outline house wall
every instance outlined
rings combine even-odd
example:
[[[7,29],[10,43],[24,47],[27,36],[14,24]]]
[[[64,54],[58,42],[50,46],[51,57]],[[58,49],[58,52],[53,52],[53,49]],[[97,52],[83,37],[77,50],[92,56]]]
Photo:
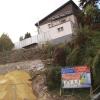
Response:
[[[49,42],[54,43],[56,44],[62,42],[64,42],[66,40],[65,37],[67,37],[67,36],[72,34],[73,30],[72,29],[72,22],[71,21],[67,21],[67,22],[54,27],[53,26],[51,31],[47,31],[32,37],[24,40],[22,41],[18,41],[20,42],[15,43],[15,48],[13,49],[17,49],[24,48],[30,45],[35,44],[43,44],[47,41],[51,41]],[[58,33],[57,28],[62,27],[63,25],[64,31],[59,32]],[[68,42],[70,39],[71,38],[68,38]],[[61,38],[62,36],[63,38]]]
[[[59,36],[67,35],[69,33],[67,32],[72,33],[73,33],[78,26],[76,17],[73,15],[69,15],[71,16],[64,17],[54,21],[48,23],[43,25],[40,25],[39,30],[39,34],[48,33],[53,33],[53,35],[57,34],[59,38]],[[63,27],[64,30],[62,32],[58,32],[58,28],[61,28],[59,27]],[[68,27],[68,23],[70,20],[72,27],[71,28],[73,29],[71,29]],[[63,23],[61,23],[62,20],[67,20]],[[71,30],[72,32],[69,31]],[[50,24],[50,28],[49,26]]]

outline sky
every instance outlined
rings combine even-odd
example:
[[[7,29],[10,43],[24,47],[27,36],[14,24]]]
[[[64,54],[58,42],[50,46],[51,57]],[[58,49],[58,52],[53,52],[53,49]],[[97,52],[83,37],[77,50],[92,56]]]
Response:
[[[0,34],[1,36],[3,32],[4,33],[8,34],[11,39],[14,43],[19,41],[19,37],[24,35],[26,32],[30,32],[32,36],[36,35],[37,33],[37,28],[35,27],[35,23],[37,22],[49,14],[62,5],[68,1],[69,0],[0,0]],[[77,5],[79,4],[79,0],[73,0]]]

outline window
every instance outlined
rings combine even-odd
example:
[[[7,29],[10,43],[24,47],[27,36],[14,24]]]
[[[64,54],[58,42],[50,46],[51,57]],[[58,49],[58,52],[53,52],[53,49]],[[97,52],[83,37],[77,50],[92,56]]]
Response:
[[[60,32],[64,30],[63,27],[61,27],[57,29],[59,33]]]

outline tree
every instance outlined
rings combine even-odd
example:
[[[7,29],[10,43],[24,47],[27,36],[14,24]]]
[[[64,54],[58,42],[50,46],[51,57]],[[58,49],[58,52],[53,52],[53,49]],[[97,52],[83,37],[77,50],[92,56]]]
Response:
[[[80,0],[80,5],[83,9],[84,8],[88,5],[93,5],[91,6],[97,7],[97,3],[99,3],[100,1],[100,0]]]
[[[98,4],[100,0],[80,0],[80,6],[82,7],[83,11],[81,15],[80,14],[78,19],[80,23],[81,21],[82,26],[87,25],[91,27],[93,27],[94,23],[95,17],[98,16],[98,12],[100,15],[98,8],[97,4]]]
[[[92,26],[94,21],[93,19],[97,14],[97,10],[94,6],[90,4],[89,6],[88,4],[84,10],[85,16],[85,23],[88,25]]]
[[[2,36],[0,38],[0,51],[11,50],[14,46],[14,45],[11,40],[7,34],[2,34]]]
[[[28,31],[25,35],[24,39],[32,37],[31,36],[31,35]]]
[[[19,41],[20,41],[24,40],[22,35],[21,37],[20,35]]]

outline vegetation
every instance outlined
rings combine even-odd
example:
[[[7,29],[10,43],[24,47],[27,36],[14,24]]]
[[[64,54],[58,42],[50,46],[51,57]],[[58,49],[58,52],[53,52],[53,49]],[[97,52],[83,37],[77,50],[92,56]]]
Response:
[[[59,75],[60,73],[61,68],[62,67],[64,66],[68,66],[83,65],[88,65],[92,70],[94,83],[93,81],[93,87],[95,87],[99,85],[100,83],[100,77],[99,79],[100,73],[99,74],[100,68],[100,66],[99,68],[100,62],[100,31],[94,31],[90,29],[90,28],[86,26],[87,27],[81,28],[77,31],[77,35],[73,36],[73,39],[71,43],[59,45],[54,48],[52,52],[53,52],[52,54],[53,60],[53,62],[54,60],[53,65],[52,64],[47,72],[47,85],[50,90],[52,90],[59,89],[60,87],[61,79],[61,75]],[[51,67],[52,65],[53,67],[53,68]],[[53,66],[55,65],[56,67]],[[61,66],[61,67],[58,67],[60,66]],[[56,86],[55,84],[56,82]],[[57,84],[58,82],[58,86]]]
[[[98,5],[100,1],[100,0],[80,0],[80,6],[82,7],[82,11],[81,12],[78,16],[78,20],[80,24],[81,22],[82,27],[86,26],[87,25],[93,29],[94,29],[95,25],[95,24],[97,21],[98,20],[99,22],[100,16],[99,18],[100,13],[100,9],[99,9]]]
[[[4,34],[2,34],[2,36],[0,38],[0,51],[4,51],[11,50],[14,46],[14,45],[8,35]]]
[[[20,36],[19,41],[20,41],[24,40],[23,36]]]
[[[60,72],[61,68],[59,67],[51,67],[47,69],[46,72],[46,82],[49,90],[55,90],[60,88],[61,82],[61,70]]]
[[[24,39],[32,37],[31,36],[31,35],[28,31],[25,35]]]
[[[69,58],[67,60],[68,63],[70,61],[71,64],[76,64],[81,65],[86,64],[91,67],[93,73],[94,87],[100,84],[100,80],[98,76],[100,75],[99,72],[100,69],[98,65],[100,65],[100,31],[98,28],[99,32],[95,27],[95,22],[97,23],[96,21],[99,17],[100,13],[98,8],[98,4],[100,1],[100,0],[80,0],[80,5],[82,8],[82,12],[78,17],[80,23],[81,21],[81,25],[82,27],[77,31],[77,35],[73,37],[73,41],[74,47],[75,48],[71,54],[69,54]],[[72,56],[72,53],[75,58],[78,57],[77,60],[77,62],[74,58],[70,57]],[[77,49],[76,51],[74,50]]]
[[[31,33],[27,32],[24,37],[22,36],[20,36],[19,41],[22,41],[23,40],[31,37]]]
[[[46,57],[44,58],[52,58],[53,56],[54,47],[51,43],[47,42],[41,46],[43,47],[41,48],[40,48],[42,52]]]
[[[83,8],[87,7],[87,5],[91,5],[95,7],[97,7],[97,3],[99,3],[100,1],[100,0],[80,0],[80,6]]]
[[[66,53],[64,48],[62,47],[56,47],[53,54],[54,62],[54,64],[63,66],[66,65]]]

